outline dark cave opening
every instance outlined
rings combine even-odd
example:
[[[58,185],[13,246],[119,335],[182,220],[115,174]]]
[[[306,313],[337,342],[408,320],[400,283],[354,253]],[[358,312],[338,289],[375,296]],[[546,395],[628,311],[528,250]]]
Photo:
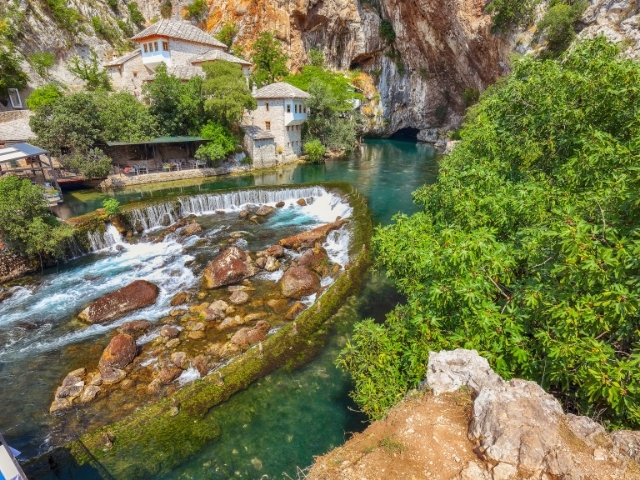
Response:
[[[392,135],[391,135],[390,139],[395,140],[416,142],[418,139],[417,137],[420,130],[415,128],[410,127],[406,127],[401,129],[397,131]]]

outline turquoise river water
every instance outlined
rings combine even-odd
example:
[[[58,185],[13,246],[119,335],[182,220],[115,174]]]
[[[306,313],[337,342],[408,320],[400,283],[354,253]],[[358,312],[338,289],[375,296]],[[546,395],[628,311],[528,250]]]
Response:
[[[312,464],[314,456],[323,454],[344,442],[352,433],[366,429],[366,419],[348,397],[351,386],[348,376],[335,367],[335,359],[349,337],[354,323],[363,318],[373,317],[379,320],[402,299],[380,274],[371,273],[360,294],[347,302],[335,318],[335,330],[326,349],[308,365],[294,372],[275,372],[211,411],[222,426],[222,435],[163,479],[280,479],[299,478],[300,471]],[[272,172],[214,179],[197,184],[157,185],[112,193],[122,204],[152,198],[194,194],[244,186],[305,183],[325,181],[348,181],[367,197],[376,224],[388,224],[396,212],[411,213],[416,210],[411,194],[419,186],[434,182],[437,174],[437,153],[428,145],[386,140],[369,140],[357,153],[319,165],[301,165]],[[93,332],[93,351],[85,352],[86,338],[80,334],[76,340],[64,344],[64,354],[77,352],[77,362],[55,367],[63,349],[47,339],[47,328],[54,332],[60,327],[38,324],[44,319],[36,318],[5,330],[3,341],[3,322],[17,311],[4,312],[0,303],[0,341],[11,355],[0,353],[0,381],[3,385],[3,405],[0,409],[0,429],[10,443],[29,457],[42,453],[52,446],[52,439],[65,438],[54,427],[46,411],[54,390],[71,366],[81,366],[87,355],[100,351],[111,335],[106,332]],[[40,306],[36,314],[45,317],[82,300],[70,298],[52,305],[36,295],[50,283],[71,283],[74,273],[92,263],[94,269],[125,276],[130,268],[125,251],[116,265],[110,258],[90,255],[61,268],[36,277],[34,281],[43,285],[34,296]],[[60,215],[69,217],[95,210],[108,195],[94,191],[67,192]],[[169,249],[161,253],[148,252],[150,263],[142,268],[153,269],[156,262],[167,268],[182,271],[183,258]],[[102,473],[62,466],[51,478],[74,479],[113,478]],[[31,344],[21,345],[22,338],[11,337],[16,328],[34,331],[43,347],[30,350]],[[171,281],[188,283],[191,279],[188,272]],[[77,332],[65,332],[57,334],[67,340]],[[87,276],[87,283],[104,281]],[[133,257],[139,254],[133,250],[129,253]]]

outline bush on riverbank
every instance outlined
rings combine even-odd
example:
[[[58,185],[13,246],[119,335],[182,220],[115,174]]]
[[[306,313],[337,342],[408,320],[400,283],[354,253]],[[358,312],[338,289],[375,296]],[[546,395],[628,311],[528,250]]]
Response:
[[[527,58],[515,64],[512,75],[484,93],[479,104],[471,109],[461,133],[462,142],[441,164],[438,184],[419,189],[413,196],[424,210],[411,216],[398,216],[394,225],[378,230],[374,243],[378,263],[407,297],[407,304],[396,308],[382,325],[370,320],[360,323],[338,362],[355,380],[354,398],[371,418],[379,418],[410,389],[424,380],[429,351],[460,348],[477,349],[504,378],[518,376],[533,380],[564,401],[569,410],[596,417],[617,427],[640,426],[639,319],[640,293],[640,190],[637,159],[640,152],[639,82],[640,64],[620,58],[617,47],[601,37],[580,44],[558,61]]]

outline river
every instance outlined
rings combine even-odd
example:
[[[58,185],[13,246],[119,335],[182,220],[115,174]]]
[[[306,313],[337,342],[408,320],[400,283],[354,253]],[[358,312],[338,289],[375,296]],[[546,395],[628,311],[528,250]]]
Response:
[[[348,338],[355,321],[369,317],[380,319],[401,299],[380,275],[371,274],[360,295],[348,302],[336,316],[334,334],[323,353],[304,368],[294,372],[277,372],[261,380],[212,411],[222,427],[222,435],[195,457],[188,460],[165,478],[258,479],[298,478],[298,469],[307,467],[314,458],[345,442],[351,432],[360,431],[366,427],[366,420],[347,396],[351,387],[348,377],[334,366],[336,357]],[[123,203],[154,198],[193,194],[244,186],[302,183],[339,180],[351,182],[367,197],[376,223],[388,224],[396,212],[411,213],[416,210],[411,194],[417,187],[435,180],[437,174],[436,151],[428,145],[385,140],[369,140],[357,153],[318,165],[300,165],[271,172],[212,179],[195,184],[184,183],[143,187],[110,194]],[[48,432],[54,428],[46,409],[56,386],[73,365],[80,366],[102,349],[110,336],[105,329],[102,340],[92,341],[92,351],[83,347],[88,344],[81,335],[74,344],[64,346],[64,355],[76,355],[75,362],[58,362],[63,350],[54,346],[34,350],[30,357],[0,355],[0,381],[5,386],[0,428],[7,440],[30,457],[49,449],[51,436],[60,438],[62,432]],[[72,282],[66,272],[79,268],[77,263],[92,262],[107,277],[127,271],[127,260],[115,262],[108,256],[99,259],[91,258],[76,260],[74,264],[36,277],[35,282]],[[74,216],[97,209],[107,195],[92,190],[67,193],[60,213],[64,216]],[[169,248],[164,252],[138,252],[133,249],[119,257],[147,255],[170,269],[182,271],[188,277],[190,273],[182,268],[186,256],[178,256]],[[53,314],[50,309],[73,308],[78,299],[69,298],[67,303],[48,306],[42,298],[42,317]],[[44,318],[33,318],[33,325],[28,323],[20,328],[33,328],[46,344],[48,334],[41,324]],[[66,469],[60,478],[104,478],[87,476],[87,472]],[[192,278],[175,277],[166,281],[189,283]],[[102,282],[89,277],[89,282]],[[3,321],[0,305],[0,326]]]

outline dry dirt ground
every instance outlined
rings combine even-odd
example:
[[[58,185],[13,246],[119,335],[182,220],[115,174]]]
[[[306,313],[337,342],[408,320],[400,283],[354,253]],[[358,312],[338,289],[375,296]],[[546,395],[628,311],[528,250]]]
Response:
[[[317,480],[410,480],[425,479],[442,480],[455,478],[468,463],[477,459],[472,444],[467,438],[467,429],[473,403],[468,393],[458,392],[435,397],[429,392],[419,392],[394,408],[385,419],[375,422],[362,433],[355,435],[344,445],[317,459],[307,478]]]

